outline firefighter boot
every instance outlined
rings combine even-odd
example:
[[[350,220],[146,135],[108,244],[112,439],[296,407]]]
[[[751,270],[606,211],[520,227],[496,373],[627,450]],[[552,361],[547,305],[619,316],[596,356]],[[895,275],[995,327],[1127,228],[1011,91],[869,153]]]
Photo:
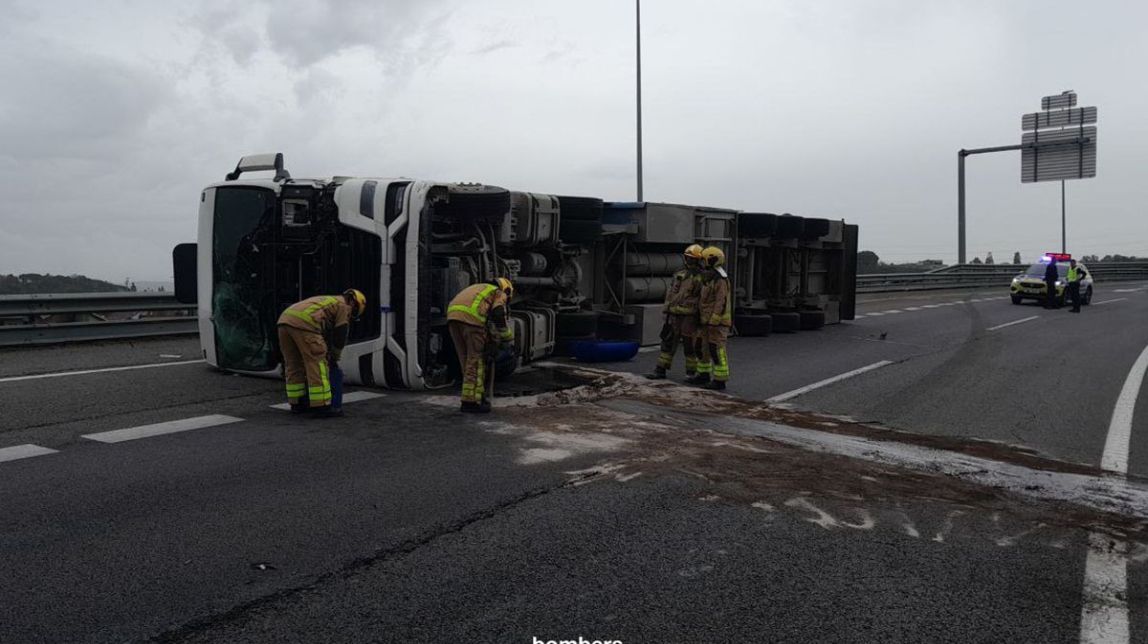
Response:
[[[686,383],[693,385],[704,386],[710,383],[710,374],[708,373],[699,371],[692,376],[686,379]]]
[[[714,380],[703,386],[705,389],[719,391],[724,391],[726,388],[726,381]]]
[[[660,366],[656,366],[652,372],[645,374],[645,378],[652,380],[657,380],[666,379],[667,375],[666,369]]]

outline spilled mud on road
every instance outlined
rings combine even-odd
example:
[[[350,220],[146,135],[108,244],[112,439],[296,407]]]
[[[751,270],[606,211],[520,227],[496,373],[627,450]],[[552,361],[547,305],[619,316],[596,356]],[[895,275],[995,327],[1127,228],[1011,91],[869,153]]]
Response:
[[[1134,562],[1148,562],[1145,531],[1148,527],[1148,486],[1140,482],[1107,481],[1096,468],[1054,460],[1024,449],[992,442],[917,435],[841,418],[793,410],[633,375],[572,366],[547,366],[565,371],[565,379],[585,384],[538,394],[496,399],[497,414],[482,424],[488,429],[522,438],[522,464],[559,461],[572,455],[599,454],[601,460],[593,467],[569,473],[577,486],[599,481],[628,482],[661,476],[686,476],[700,484],[697,500],[749,506],[772,518],[786,513],[827,529],[871,530],[883,523],[906,536],[942,542],[954,530],[972,531],[1002,547],[1035,540],[1056,549],[1084,539],[1089,531],[1110,535],[1109,547],[1120,549]],[[919,512],[930,507],[927,521]],[[937,522],[937,510],[946,518]]]

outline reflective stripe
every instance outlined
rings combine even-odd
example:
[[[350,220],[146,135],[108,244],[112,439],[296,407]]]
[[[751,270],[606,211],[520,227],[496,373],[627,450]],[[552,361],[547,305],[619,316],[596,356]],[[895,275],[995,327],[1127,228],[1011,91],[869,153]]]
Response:
[[[722,381],[728,380],[730,375],[726,348],[723,346],[717,348],[717,360],[713,367],[713,376],[715,380]]]
[[[500,339],[505,340],[513,340],[513,331],[508,324],[505,328],[504,326],[501,332],[500,330]]]
[[[321,328],[319,323],[315,321],[312,317],[304,312],[299,311],[295,309],[287,309],[285,313],[306,322],[310,325],[316,328]]]
[[[485,324],[487,316],[479,313],[479,309],[482,303],[493,293],[498,290],[496,286],[491,285],[487,285],[475,298],[470,305],[464,305],[458,304],[449,306],[448,313],[455,312],[468,314],[472,316],[482,324]]]
[[[661,352],[657,362],[657,366],[662,368],[667,369],[671,368],[673,360],[674,354],[665,352]]]
[[[696,372],[700,374],[709,374],[714,369],[709,361],[698,361],[696,368]]]

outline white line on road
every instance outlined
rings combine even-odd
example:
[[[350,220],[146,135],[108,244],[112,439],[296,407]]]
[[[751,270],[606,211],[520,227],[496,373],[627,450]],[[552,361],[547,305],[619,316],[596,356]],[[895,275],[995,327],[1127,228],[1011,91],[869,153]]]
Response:
[[[0,462],[5,462],[49,454],[58,452],[56,450],[32,444],[24,444],[5,448],[0,448]]]
[[[128,428],[93,434],[83,435],[83,438],[106,443],[114,443],[210,427],[239,422],[244,419],[225,415],[209,415]]]
[[[917,311],[921,310],[921,307],[906,307],[905,311]]]
[[[1032,316],[1016,320],[1006,323],[987,328],[986,331],[992,331],[1007,327],[1018,324],[1034,320],[1039,318],[1041,316]]]
[[[777,395],[766,400],[767,403],[774,403],[783,402],[817,389],[894,363],[888,360],[882,360],[882,361],[825,379],[797,389]]]
[[[882,316],[885,314],[881,312],[872,312],[867,314],[867,315],[871,317],[876,316]]]
[[[1101,305],[1110,303],[1114,302],[1123,301],[1127,300],[1127,298],[1118,298],[1091,303],[1094,305]]]
[[[344,395],[343,400],[343,404],[358,402],[378,398],[385,397],[384,393],[357,391],[355,392],[350,392]],[[275,404],[269,406],[272,408],[282,410],[290,410],[290,403]]]
[[[1110,536],[1092,532],[1086,562],[1080,639],[1082,643],[1094,644],[1127,643],[1130,637],[1127,597],[1127,558],[1124,544],[1113,544]],[[1100,466],[1122,476],[1127,473],[1129,448],[1135,407],[1148,367],[1148,347],[1145,347],[1130,370],[1113,409]]]
[[[39,379],[113,372],[183,365],[202,363],[206,361],[202,359],[174,362],[155,363],[87,370],[70,371],[39,374],[23,376],[0,378],[0,383],[22,381]]]
[[[655,346],[640,347],[638,352],[644,353],[656,351],[660,349],[660,345],[653,345]]]

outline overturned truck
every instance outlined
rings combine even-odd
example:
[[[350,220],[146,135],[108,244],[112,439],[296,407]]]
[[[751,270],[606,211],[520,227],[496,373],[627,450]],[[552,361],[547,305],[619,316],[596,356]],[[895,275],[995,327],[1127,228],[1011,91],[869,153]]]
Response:
[[[452,296],[467,285],[504,275],[517,284],[512,312],[518,365],[559,353],[574,340],[634,340],[646,345],[657,343],[662,320],[661,303],[686,244],[718,245],[725,251],[734,292],[734,327],[741,336],[812,329],[854,318],[857,227],[841,221],[660,203],[609,203],[599,199],[511,191],[490,185],[376,178],[295,179],[285,170],[281,153],[244,157],[224,181],[204,188],[199,202],[198,243],[177,245],[173,253],[178,300],[197,304],[200,342],[207,363],[227,371],[278,376],[280,363],[275,325],[281,310],[307,296],[357,287],[368,296],[367,312],[352,325],[341,363],[348,383],[418,390],[450,386],[458,369],[446,326],[446,311]],[[270,179],[241,177],[253,171],[272,171]]]

